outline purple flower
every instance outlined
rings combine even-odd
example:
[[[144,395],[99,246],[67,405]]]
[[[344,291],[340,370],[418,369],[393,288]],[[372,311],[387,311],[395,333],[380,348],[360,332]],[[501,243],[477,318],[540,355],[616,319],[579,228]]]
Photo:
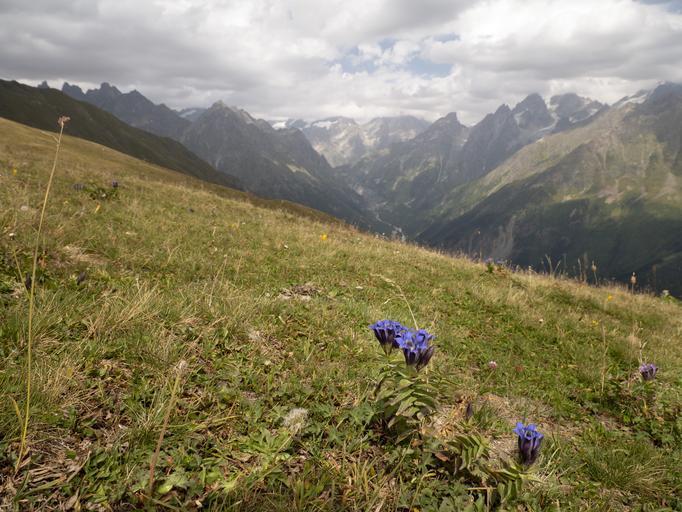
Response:
[[[433,355],[435,347],[429,343],[435,337],[424,330],[421,329],[417,331],[405,330],[396,336],[396,342],[403,352],[407,366],[414,367],[418,371],[427,365]]]
[[[87,278],[87,274],[85,271],[81,271],[78,275],[76,279],[76,283],[77,285],[81,285],[86,279]]]
[[[654,379],[658,370],[657,366],[651,363],[642,364],[639,368],[639,371],[644,381],[650,381]]]
[[[525,465],[532,465],[538,458],[542,442],[544,435],[537,431],[536,427],[533,423],[525,427],[523,423],[518,422],[514,431],[518,437],[518,446],[521,462]]]
[[[397,341],[397,337],[407,330],[398,322],[391,320],[381,320],[368,327],[374,331],[376,337],[386,354],[389,355],[393,348],[399,348],[399,345]]]

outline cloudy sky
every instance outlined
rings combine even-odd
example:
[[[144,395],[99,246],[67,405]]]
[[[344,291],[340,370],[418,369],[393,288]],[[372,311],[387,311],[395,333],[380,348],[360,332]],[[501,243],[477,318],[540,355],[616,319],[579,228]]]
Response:
[[[299,117],[311,120],[340,114],[364,120],[379,115],[413,114],[431,119],[456,110],[461,120],[472,124],[504,102],[512,105],[533,91],[546,96],[571,91],[610,103],[663,80],[682,81],[682,1],[641,0],[171,0],[1,0],[0,5],[0,77],[35,84],[45,79],[57,88],[65,80],[88,88],[106,80],[124,91],[136,88],[154,101],[174,107],[206,106],[219,99],[265,118]]]

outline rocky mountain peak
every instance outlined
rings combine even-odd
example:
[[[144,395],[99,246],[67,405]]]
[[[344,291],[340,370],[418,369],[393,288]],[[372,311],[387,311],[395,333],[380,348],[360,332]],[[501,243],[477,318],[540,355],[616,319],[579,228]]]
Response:
[[[110,92],[108,91],[110,91],[118,95],[122,94],[120,90],[115,86],[112,86],[110,83],[106,82],[102,82],[100,85],[100,91]]]
[[[538,130],[542,128],[547,127],[553,124],[554,120],[549,111],[545,102],[539,94],[533,93],[517,104],[512,111],[518,126],[525,130]]]
[[[116,87],[111,85],[107,82],[102,82],[99,89],[95,89],[89,90],[86,94],[98,95],[103,98],[112,99],[122,95],[123,93]]]
[[[223,100],[218,100],[212,104],[207,110],[217,110],[229,108],[224,102]]]
[[[553,96],[550,100],[550,110],[559,118],[572,118],[575,120],[583,119],[592,115],[605,105],[589,98],[583,97],[573,93],[566,93]]]
[[[85,93],[80,87],[76,85],[72,85],[67,82],[64,82],[61,88],[62,92],[73,98],[81,101],[85,100]]]
[[[647,103],[655,103],[671,99],[682,99],[682,84],[667,82],[663,82],[655,87],[647,97]]]
[[[458,116],[456,112],[450,112],[440,119],[441,120],[445,123],[446,123],[450,125],[456,125],[463,126],[459,121]]]
[[[454,111],[438,119],[422,132],[415,137],[415,141],[419,143],[432,143],[440,141],[440,143],[447,145],[449,149],[452,139],[463,139],[463,132],[467,130],[465,126],[459,122],[457,114]]]
[[[253,117],[246,111],[235,106],[227,105],[223,100],[219,100],[214,103],[203,114],[223,115],[226,118],[233,118],[241,122],[248,124],[258,125],[260,121]]]
[[[501,119],[499,118],[504,118],[510,115],[512,112],[510,108],[507,104],[501,104],[493,114],[487,114],[489,115],[485,117],[491,116],[490,117]]]

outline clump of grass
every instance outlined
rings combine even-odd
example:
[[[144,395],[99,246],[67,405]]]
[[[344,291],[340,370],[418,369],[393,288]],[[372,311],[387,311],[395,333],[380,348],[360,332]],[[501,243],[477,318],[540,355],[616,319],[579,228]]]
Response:
[[[54,159],[44,195],[35,242],[30,279],[26,277],[26,283],[29,293],[28,325],[26,355],[26,388],[24,417],[21,428],[20,443],[15,470],[19,470],[26,448],[26,441],[30,416],[32,372],[32,356],[34,332],[33,330],[35,310],[35,293],[38,258],[46,209],[55,174],[64,128],[70,117],[62,116],[57,120],[60,129],[56,144]]]
[[[587,434],[580,457],[585,467],[585,473],[594,481],[599,482],[609,489],[620,489],[634,494],[652,497],[659,495],[665,496],[670,491],[668,479],[670,470],[665,461],[652,445],[644,439],[630,440],[619,434],[607,432],[601,429]]]

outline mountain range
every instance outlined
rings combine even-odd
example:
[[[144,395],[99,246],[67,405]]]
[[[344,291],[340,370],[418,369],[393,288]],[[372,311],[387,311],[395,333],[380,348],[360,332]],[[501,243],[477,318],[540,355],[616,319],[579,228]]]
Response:
[[[483,258],[501,259],[515,264],[581,274],[594,263],[599,270],[593,277],[627,279],[635,271],[642,284],[682,295],[682,155],[682,86],[665,83],[650,91],[642,91],[611,106],[570,93],[551,97],[547,102],[539,94],[531,94],[513,107],[502,105],[473,126],[464,126],[453,111],[432,123],[408,116],[375,119],[363,124],[341,116],[315,121],[292,120],[268,122],[219,101],[210,107],[176,111],[148,100],[137,91],[122,93],[109,83],[87,92],[65,83],[63,93],[108,111],[133,126],[177,140],[217,171],[235,177],[244,189],[266,197],[288,199],[316,208],[370,230],[398,233],[422,243]]]
[[[573,274],[595,263],[602,275],[627,280],[634,271],[644,283],[654,288],[669,288],[673,293],[682,294],[682,85],[664,84],[653,90],[622,100],[608,109],[601,109],[590,123],[549,135],[523,148],[483,177],[450,190],[430,213],[432,221],[416,236],[422,242],[450,249],[513,261],[519,265],[548,268],[550,258]]]
[[[365,210],[362,198],[336,177],[326,159],[315,151],[300,130],[292,129],[275,130],[267,121],[256,119],[243,110],[217,102],[202,113],[183,133],[179,141],[210,163],[218,170],[237,177],[246,190],[267,197],[295,201],[326,212],[359,226],[376,230],[385,227]]]
[[[489,114],[474,126],[468,127],[459,122],[456,113],[451,113],[438,120],[413,139],[400,144],[393,144],[388,151],[367,157],[341,170],[349,184],[370,201],[369,205],[380,217],[397,226],[409,237],[415,237],[430,226],[434,213],[438,214],[443,203],[447,202],[449,193],[458,186],[481,178],[523,147],[555,132],[568,130],[582,123],[588,123],[606,107],[599,103],[573,94],[552,97],[549,108],[538,94],[531,94],[512,109],[503,104],[493,113]]]
[[[302,131],[317,152],[323,155],[333,167],[337,167],[343,165],[354,164],[364,157],[388,149],[393,143],[402,142],[412,139],[428,127],[428,122],[413,116],[377,117],[362,125],[349,117],[334,117],[308,122],[301,120],[291,120],[272,122],[274,128],[296,128]]]
[[[124,93],[108,83],[102,83],[100,87],[86,92],[76,86],[64,82],[61,91],[72,98],[97,106],[133,126],[178,141],[219,172],[234,178],[244,190],[268,198],[289,200],[323,211],[365,229],[386,230],[388,226],[377,220],[373,214],[364,208],[364,200],[342,181],[336,178],[328,162],[312,148],[311,144],[298,129],[275,130],[268,122],[254,118],[244,110],[217,102],[209,108],[193,108],[175,111],[162,104],[156,105],[135,90]]]

